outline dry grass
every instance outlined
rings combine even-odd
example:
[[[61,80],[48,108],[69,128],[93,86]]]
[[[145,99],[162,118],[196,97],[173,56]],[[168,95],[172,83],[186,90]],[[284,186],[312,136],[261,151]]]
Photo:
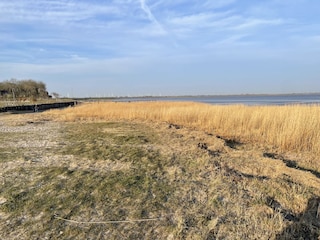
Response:
[[[88,114],[82,120],[92,119],[96,121],[55,122],[48,121],[48,115],[38,114],[22,115],[18,120],[16,115],[0,118],[0,146],[7,148],[1,150],[6,156],[0,162],[0,239],[212,239],[316,239],[320,236],[319,213],[318,207],[320,202],[320,176],[300,169],[288,168],[281,159],[274,159],[263,156],[263,151],[246,144],[240,145],[196,129],[196,125],[186,128],[171,119],[164,120],[171,123],[141,122],[147,117],[127,117],[130,121],[115,121],[126,118],[112,115],[113,121],[103,121],[104,117],[95,116],[89,119]],[[48,113],[58,117],[57,113],[79,111],[81,107]],[[135,105],[121,104],[120,111]],[[144,219],[159,219],[155,221],[137,222]],[[75,114],[69,121],[79,119]],[[181,104],[186,110],[189,104]],[[106,105],[101,104],[101,113]],[[72,115],[64,114],[59,117],[67,117]],[[110,219],[118,223],[109,223]]]
[[[320,164],[314,158],[320,154],[320,105],[299,105],[277,106],[246,106],[242,105],[220,106],[188,102],[143,102],[125,103],[105,102],[101,103],[84,104],[75,108],[71,108],[63,110],[52,111],[48,114],[64,121],[93,120],[138,120],[158,122],[168,122],[208,132],[241,142],[252,143],[262,146],[272,147],[281,152],[290,152],[307,154],[312,157],[304,163],[308,167],[312,167],[317,170],[320,170]]]

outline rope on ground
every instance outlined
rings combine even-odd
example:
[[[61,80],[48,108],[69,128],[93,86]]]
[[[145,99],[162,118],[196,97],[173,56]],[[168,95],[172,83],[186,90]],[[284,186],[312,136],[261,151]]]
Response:
[[[156,221],[162,219],[160,218],[149,218],[145,219],[127,220],[119,220],[111,221],[113,220],[105,221],[95,221],[89,222],[81,221],[77,221],[63,218],[56,215],[54,215],[54,218],[62,221],[79,224],[105,224],[122,223],[134,223],[139,222]]]

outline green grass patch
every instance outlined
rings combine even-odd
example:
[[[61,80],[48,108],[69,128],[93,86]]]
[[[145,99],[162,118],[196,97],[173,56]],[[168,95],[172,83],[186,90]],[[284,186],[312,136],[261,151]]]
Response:
[[[47,237],[54,238],[57,231],[68,237],[85,237],[85,232],[90,232],[90,236],[101,233],[101,226],[88,226],[89,230],[84,232],[82,228],[69,225],[53,217],[57,215],[64,218],[80,221],[92,221],[137,219],[161,216],[166,209],[165,205],[174,191],[169,179],[165,176],[162,164],[166,163],[166,157],[161,155],[158,151],[151,151],[146,148],[146,144],[150,144],[155,138],[151,132],[136,125],[118,124],[90,124],[78,126],[69,125],[64,132],[64,138],[68,143],[60,146],[58,153],[75,155],[75,159],[84,158],[89,162],[93,162],[98,159],[108,159],[114,161],[130,162],[131,169],[102,172],[84,168],[55,167],[53,166],[32,168],[28,169],[21,168],[5,172],[5,183],[0,191],[0,196],[6,200],[0,207],[0,212],[10,215],[10,224],[3,228],[3,234],[9,234],[12,226],[22,229],[28,229],[28,238],[47,233]],[[140,227],[138,231],[132,231],[128,234],[134,238],[142,232]],[[116,224],[108,226],[116,233],[120,227]]]
[[[24,156],[23,150],[22,149],[14,148],[1,148],[0,146],[0,161],[2,162],[6,162],[23,158]]]
[[[0,132],[0,161],[10,158],[10,156],[15,157],[18,155],[20,156],[21,149],[17,148],[16,143],[20,141],[25,139],[27,133],[19,132]]]
[[[152,131],[145,128],[137,124],[115,123],[84,123],[86,124],[69,125],[64,133],[68,144],[60,150],[62,154],[70,154],[88,159],[99,160],[107,160],[122,161],[139,162],[143,156],[147,154],[145,147],[147,144],[151,144],[155,141],[156,137],[152,135]]]
[[[66,225],[53,217],[56,215],[69,219],[80,221],[126,220],[131,219],[137,219],[160,215],[164,208],[163,204],[170,195],[173,190],[168,184],[168,180],[164,179],[155,181],[148,172],[136,169],[132,171],[117,171],[104,174],[86,170],[70,170],[67,168],[42,168],[40,169],[34,169],[31,173],[27,172],[22,169],[18,172],[20,178],[13,178],[7,181],[1,192],[1,196],[7,200],[5,203],[0,205],[0,211],[11,215],[11,222],[17,227],[30,228],[34,231],[29,231],[29,237],[32,237],[32,232],[42,233],[49,232],[51,237],[54,237],[55,232],[50,231],[53,229],[68,232],[68,237],[83,235],[83,230],[70,225]],[[97,226],[90,226],[91,235]],[[10,225],[2,230],[10,232]],[[110,226],[113,230],[119,226]]]

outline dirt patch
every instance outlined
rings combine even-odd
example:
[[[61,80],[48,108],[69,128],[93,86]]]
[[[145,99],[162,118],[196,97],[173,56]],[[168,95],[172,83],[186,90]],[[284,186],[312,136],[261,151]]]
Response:
[[[264,154],[263,152],[263,157],[265,157],[277,160],[281,160],[287,167],[297,169],[301,171],[308,172],[314,175],[315,177],[320,178],[320,172],[314,170],[299,166],[297,162],[297,161],[286,159],[282,156],[278,154],[274,153],[265,152]]]

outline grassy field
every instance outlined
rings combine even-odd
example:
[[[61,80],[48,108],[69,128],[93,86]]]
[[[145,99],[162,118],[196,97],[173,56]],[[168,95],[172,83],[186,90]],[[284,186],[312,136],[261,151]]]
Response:
[[[289,150],[265,141],[257,141],[249,134],[243,136],[237,135],[234,129],[228,132],[221,128],[225,123],[228,127],[227,116],[236,115],[239,120],[247,113],[252,112],[242,124],[252,121],[254,111],[262,119],[262,113],[278,111],[259,107],[229,106],[222,107],[191,103],[112,103],[86,104],[69,109],[50,111],[42,114],[0,115],[0,239],[281,239],[318,239],[320,235],[320,174],[316,165],[311,168],[312,161],[304,161],[304,155],[297,149]],[[302,106],[301,111],[318,112],[317,107],[310,106],[306,108]],[[293,109],[283,107],[288,117]]]
[[[102,120],[106,121],[113,120],[136,120],[154,122],[168,122],[203,131],[229,139],[236,142],[250,143],[268,148],[272,148],[281,153],[285,153],[289,152],[301,156],[300,163],[305,167],[320,171],[320,164],[318,157],[320,154],[320,105],[299,105],[277,106],[246,106],[242,105],[220,106],[197,103],[183,102],[148,102],[120,103],[110,102],[108,103],[101,103],[85,104],[74,109],[69,109],[61,111],[51,112],[52,116],[64,121],[93,120]]]

